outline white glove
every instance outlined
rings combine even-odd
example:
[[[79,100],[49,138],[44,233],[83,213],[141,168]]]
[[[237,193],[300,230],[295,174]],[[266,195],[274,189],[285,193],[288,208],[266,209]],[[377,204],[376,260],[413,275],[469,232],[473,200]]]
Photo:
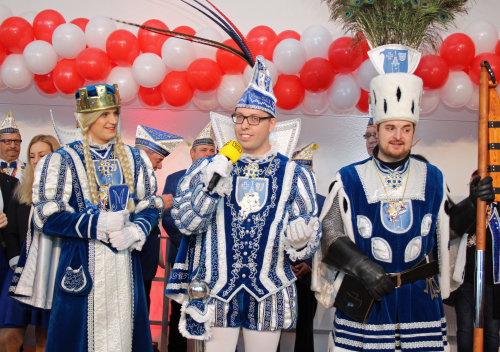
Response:
[[[130,249],[137,249],[133,246],[138,242],[141,242],[141,239],[145,237],[141,230],[140,231],[134,223],[130,223],[121,229],[122,230],[111,232],[109,235],[109,242],[112,244],[110,245],[119,251]]]
[[[227,186],[225,182],[230,175],[233,168],[233,163],[228,158],[220,154],[216,154],[213,158],[209,164],[203,169],[203,178],[202,180],[208,188],[210,181],[215,173],[219,174],[221,177],[219,181],[211,193],[218,193],[219,195],[223,195],[227,193],[227,191],[231,192],[231,190],[227,190]]]
[[[287,231],[288,239],[292,247],[296,249],[300,249],[304,247],[312,236],[319,228],[319,220],[316,219],[311,221],[307,225],[304,218],[299,218],[289,223]]]
[[[97,239],[103,241],[107,241],[109,233],[121,230],[124,227],[128,220],[130,214],[127,209],[115,212],[100,212],[97,224]]]

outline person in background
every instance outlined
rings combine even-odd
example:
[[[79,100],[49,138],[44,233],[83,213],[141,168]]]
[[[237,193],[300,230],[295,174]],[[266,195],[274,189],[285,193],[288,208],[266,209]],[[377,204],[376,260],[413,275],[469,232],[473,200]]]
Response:
[[[307,258],[309,259],[292,262],[292,270],[297,279],[296,283],[297,291],[297,298],[298,312],[297,321],[295,329],[295,339],[294,352],[300,352],[305,351],[314,352],[314,328],[313,323],[317,307],[317,303],[314,292],[311,289],[311,276],[312,258]],[[314,172],[313,167],[313,152],[319,147],[314,143],[312,143],[295,152],[292,160],[309,168]],[[318,214],[320,214],[326,197],[316,193],[318,208]]]
[[[152,166],[145,153],[124,144],[118,131],[120,99],[117,85],[98,84],[80,88],[75,94],[77,118],[84,139],[66,145],[45,158],[35,171],[33,187],[33,214],[31,224],[33,235],[26,259],[20,257],[10,294],[27,304],[51,308],[46,350],[53,352],[126,351],[133,352],[152,351],[151,335],[139,253],[153,226],[157,224],[163,205],[162,199],[156,195],[156,180]],[[58,243],[50,258],[38,254],[51,243]],[[40,277],[49,267],[48,280]]]
[[[464,282],[455,292],[454,303],[457,319],[457,346],[459,352],[473,351],[474,311],[474,287],[476,240],[476,207],[477,199],[488,202],[487,211],[486,246],[484,261],[484,278],[485,282],[484,299],[484,336],[483,352],[498,352],[499,347],[500,311],[500,275],[499,271],[500,253],[500,233],[499,229],[500,219],[498,211],[498,203],[494,201],[495,195],[491,177],[487,176],[481,180],[476,169],[470,178],[469,196],[452,207],[450,213],[450,227],[457,235],[468,234],[467,243]]]
[[[20,180],[22,178],[22,174],[26,164],[19,160],[19,156],[21,148],[22,141],[19,129],[11,112],[9,111],[7,116],[0,126],[0,172],[5,173]]]
[[[17,352],[22,344],[27,325],[34,325],[36,337],[36,352],[44,352],[50,314],[48,310],[36,309],[30,309],[13,298],[8,296],[9,289],[28,230],[32,201],[32,187],[35,167],[42,158],[58,149],[60,145],[56,138],[50,135],[37,135],[30,141],[27,152],[27,163],[22,180],[15,190],[14,196],[10,199],[7,216],[10,220],[5,231],[7,246],[7,255],[10,267],[9,275],[5,281],[0,294],[0,347],[0,351]]]
[[[375,125],[373,121],[373,117],[370,117],[367,125],[365,133],[363,136],[365,138],[366,144],[366,149],[369,156],[372,156],[374,148],[378,145],[377,130]]]
[[[136,131],[135,148],[144,150],[152,164],[154,171],[161,169],[163,161],[169,154],[173,152],[178,145],[183,142],[183,138],[172,134],[145,126],[138,125]],[[159,261],[160,247],[161,239],[160,241],[161,231],[158,225],[153,227],[140,253],[142,271],[148,306],[148,311],[150,308],[151,300],[150,296],[152,284],[152,281],[156,274]],[[166,210],[166,204],[163,209]]]
[[[167,176],[163,192],[163,198],[165,202],[165,210],[162,217],[162,226],[168,235],[170,243],[168,249],[167,258],[167,262],[173,266],[180,244],[183,235],[176,226],[170,211],[179,180],[185,175],[187,169],[183,169]],[[208,123],[198,135],[193,142],[190,151],[191,159],[193,163],[200,158],[207,158],[213,156],[216,150],[215,142],[213,136],[211,123]],[[177,351],[179,352],[186,351],[187,345],[187,339],[181,335],[178,328],[181,312],[181,305],[172,299],[170,302],[171,306],[169,321],[169,338],[168,347],[169,351]]]

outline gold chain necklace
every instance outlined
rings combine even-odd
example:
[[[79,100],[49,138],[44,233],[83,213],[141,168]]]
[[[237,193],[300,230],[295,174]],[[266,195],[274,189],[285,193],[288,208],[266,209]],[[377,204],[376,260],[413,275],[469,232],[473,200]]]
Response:
[[[380,174],[380,172],[376,163],[375,158],[373,158],[374,165],[377,172],[377,174],[382,185],[387,199],[387,203],[388,207],[386,212],[390,219],[393,224],[394,224],[396,220],[406,209],[405,203],[404,202],[404,198],[409,180],[411,164],[410,159],[409,162],[407,176],[402,195],[400,201],[391,201],[387,190]]]

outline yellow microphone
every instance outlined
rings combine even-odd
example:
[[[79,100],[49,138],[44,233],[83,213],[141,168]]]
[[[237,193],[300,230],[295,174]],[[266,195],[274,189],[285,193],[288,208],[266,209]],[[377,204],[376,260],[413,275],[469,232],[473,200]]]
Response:
[[[224,156],[234,164],[241,156],[242,152],[242,148],[240,144],[234,140],[228,142],[220,149],[219,154]],[[214,173],[209,183],[207,189],[209,193],[214,189],[218,182],[221,177],[218,173]]]

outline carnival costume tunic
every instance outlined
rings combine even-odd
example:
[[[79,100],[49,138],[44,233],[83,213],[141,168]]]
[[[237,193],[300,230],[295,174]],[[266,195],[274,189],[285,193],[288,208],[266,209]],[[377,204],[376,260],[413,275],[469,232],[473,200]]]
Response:
[[[88,201],[90,194],[84,159],[83,146],[80,141],[74,142],[45,157],[36,168],[33,189],[33,210],[30,235],[27,240],[26,253],[21,256],[11,292],[25,303],[52,309],[47,344],[47,351],[145,351],[152,350],[148,313],[138,250],[117,251],[107,243],[97,239],[97,224],[100,213],[120,207],[106,191],[112,184],[124,184],[123,170],[115,151],[114,140],[104,146],[90,145],[90,154],[95,166],[100,201],[98,206],[91,205]],[[156,181],[151,163],[145,154],[136,149],[125,146],[126,154],[134,176],[135,192],[131,197],[135,204],[135,211],[128,219],[147,236],[157,224],[163,202],[156,194]],[[127,195],[120,194],[116,199],[123,210],[126,206]],[[35,266],[37,275],[47,272],[44,287],[40,288],[40,280],[35,277]],[[44,265],[36,262],[47,261],[51,262]]]
[[[336,239],[328,238],[334,233],[348,236],[370,260],[381,265],[387,273],[399,273],[409,269],[424,261],[439,260],[439,275],[426,279],[403,285],[375,302],[366,324],[356,322],[338,310],[335,314],[333,335],[336,351],[443,351],[447,345],[445,320],[441,296],[448,297],[450,287],[448,258],[449,222],[445,212],[446,188],[442,174],[436,167],[411,157],[393,171],[374,157],[342,168],[338,173],[322,214],[323,229],[325,238],[322,246],[331,244]],[[321,288],[317,298],[326,306],[331,307],[344,273],[330,269],[324,263],[319,265],[320,255],[315,259],[314,269],[321,277]]]
[[[181,244],[167,289],[167,294],[183,304],[180,329],[184,336],[197,339],[210,339],[210,327],[239,327],[261,331],[272,331],[291,328],[296,321],[296,300],[295,277],[291,269],[290,260],[304,259],[312,256],[319,246],[321,232],[320,228],[313,233],[304,248],[294,249],[287,240],[286,230],[289,224],[301,218],[308,222],[317,221],[316,189],[314,176],[309,169],[290,160],[285,156],[272,150],[260,158],[244,154],[235,164],[230,177],[220,180],[225,182],[226,197],[207,193],[203,175],[204,169],[212,160],[203,158],[194,163],[179,183],[171,214],[179,228],[185,235]],[[196,280],[208,283],[209,297],[204,300],[191,299],[186,296],[188,284]]]

